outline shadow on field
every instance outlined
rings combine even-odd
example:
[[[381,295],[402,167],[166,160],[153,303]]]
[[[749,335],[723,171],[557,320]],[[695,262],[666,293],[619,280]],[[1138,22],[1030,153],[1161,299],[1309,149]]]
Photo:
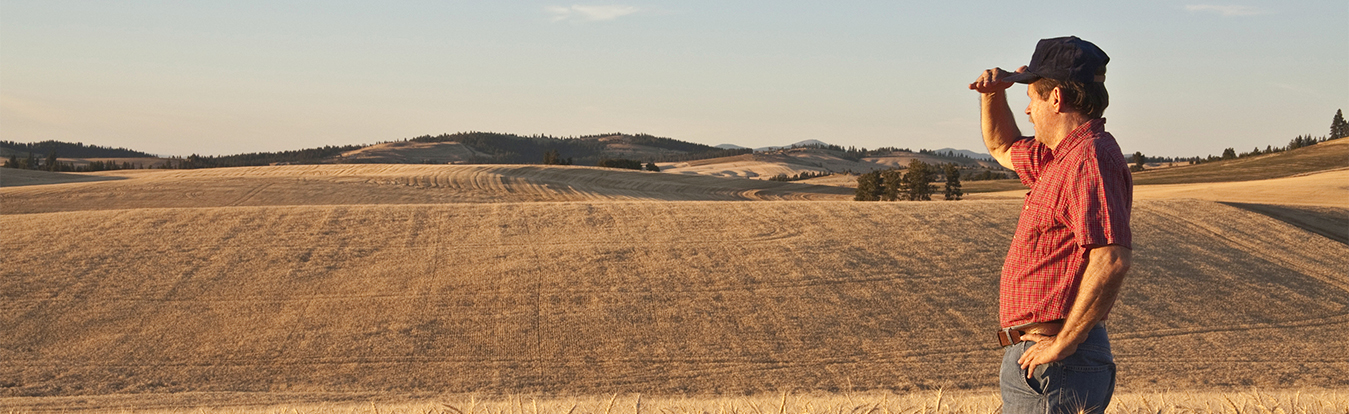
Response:
[[[0,171],[0,187],[12,187],[83,182],[117,180],[126,179],[121,177],[98,176],[92,175],[65,173],[6,168]]]
[[[1349,209],[1343,208],[1316,206],[1301,206],[1257,204],[1222,202],[1224,204],[1267,216],[1345,244],[1349,245]]]

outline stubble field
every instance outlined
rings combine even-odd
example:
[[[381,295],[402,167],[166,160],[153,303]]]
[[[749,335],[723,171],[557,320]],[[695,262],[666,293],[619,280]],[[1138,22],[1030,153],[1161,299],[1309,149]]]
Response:
[[[618,394],[713,396],[872,392],[992,392],[1000,351],[994,342],[997,278],[1021,205],[1015,200],[915,203],[855,203],[821,186],[574,168],[458,166],[306,166],[159,172],[123,172],[124,180],[0,188],[4,264],[0,268],[0,405],[28,410],[126,407],[165,398],[232,406],[257,401],[329,401],[380,395],[599,396]],[[1261,214],[1211,201],[1162,199],[1135,202],[1135,263],[1110,322],[1123,391],[1293,389],[1349,388],[1349,337],[1342,334],[1349,326],[1349,246]],[[733,201],[832,198],[836,201]]]

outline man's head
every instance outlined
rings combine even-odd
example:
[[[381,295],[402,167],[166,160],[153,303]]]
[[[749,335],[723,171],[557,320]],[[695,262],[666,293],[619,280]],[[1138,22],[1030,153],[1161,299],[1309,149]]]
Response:
[[[1106,68],[1109,58],[1102,50],[1092,43],[1073,36],[1048,39],[1042,39],[1038,43],[1029,66],[1024,70],[1003,80],[1031,84],[1030,91],[1043,100],[1050,99],[1058,89],[1057,96],[1065,109],[1079,112],[1090,119],[1100,118],[1108,104],[1108,93],[1104,85]]]

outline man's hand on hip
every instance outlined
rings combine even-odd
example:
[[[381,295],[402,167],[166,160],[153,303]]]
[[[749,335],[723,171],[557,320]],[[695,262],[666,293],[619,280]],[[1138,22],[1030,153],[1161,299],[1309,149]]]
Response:
[[[995,67],[984,71],[974,82],[969,85],[969,89],[977,91],[981,93],[993,93],[1002,91],[1012,86],[1013,82],[1002,81],[1013,73]],[[1023,72],[1027,70],[1027,66],[1023,66],[1017,70],[1017,73]]]
[[[1023,335],[1021,339],[1036,342],[1017,360],[1021,367],[1027,371],[1027,378],[1031,378],[1037,366],[1062,360],[1076,352],[1077,345],[1066,341],[1058,341],[1056,336],[1048,336],[1036,333]]]

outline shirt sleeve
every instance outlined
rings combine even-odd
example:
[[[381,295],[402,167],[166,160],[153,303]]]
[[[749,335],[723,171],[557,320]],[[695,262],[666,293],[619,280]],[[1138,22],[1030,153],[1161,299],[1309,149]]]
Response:
[[[1028,187],[1032,187],[1039,180],[1041,171],[1046,164],[1054,158],[1052,152],[1048,147],[1037,141],[1032,137],[1021,137],[1011,145],[1010,152],[1014,170],[1023,184]]]
[[[1132,185],[1131,174],[1121,154],[1110,154],[1093,148],[1084,156],[1088,158],[1071,178],[1068,187],[1072,196],[1067,198],[1064,211],[1065,223],[1070,229],[1079,245],[1088,248],[1110,245],[1118,245],[1132,249],[1131,242],[1130,217],[1132,200]]]

